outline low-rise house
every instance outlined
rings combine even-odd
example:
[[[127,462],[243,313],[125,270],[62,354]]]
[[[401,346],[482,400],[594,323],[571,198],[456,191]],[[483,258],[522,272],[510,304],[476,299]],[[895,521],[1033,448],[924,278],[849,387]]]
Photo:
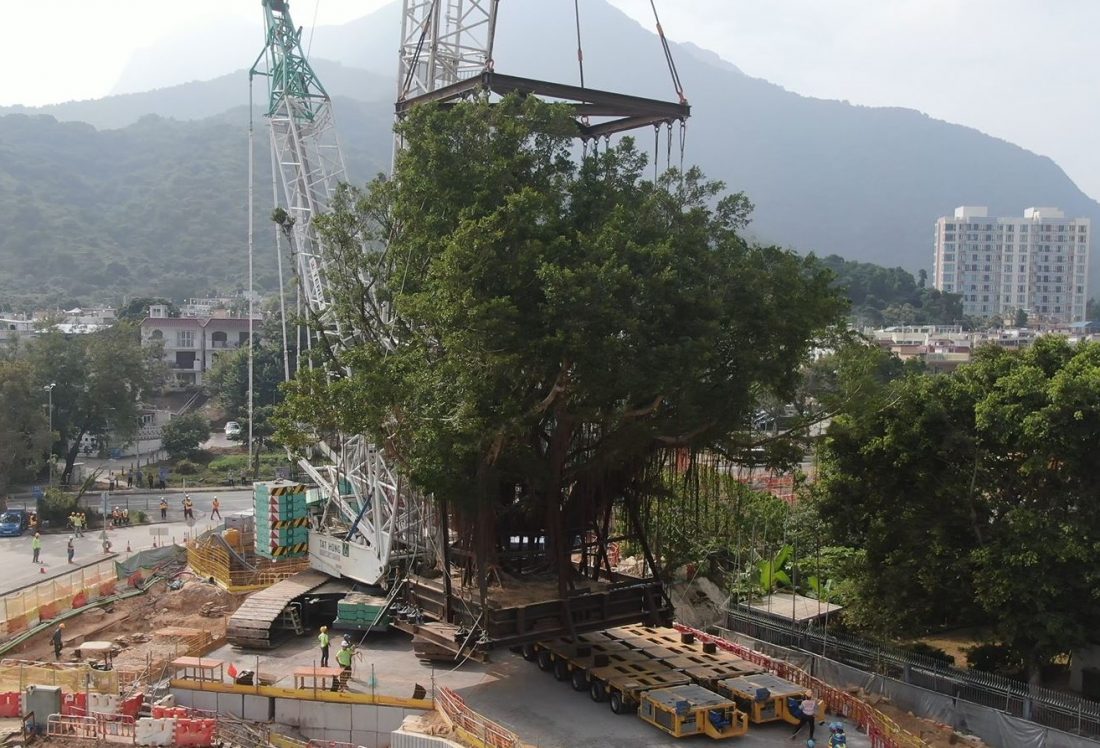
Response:
[[[213,369],[220,356],[248,345],[249,323],[248,318],[232,317],[169,317],[167,307],[162,305],[153,305],[148,316],[141,322],[141,333],[142,343],[147,345],[158,341],[162,346],[163,358],[174,378],[176,386],[183,388],[198,387],[204,384],[205,375]],[[260,320],[254,317],[252,326],[254,334],[258,333]]]

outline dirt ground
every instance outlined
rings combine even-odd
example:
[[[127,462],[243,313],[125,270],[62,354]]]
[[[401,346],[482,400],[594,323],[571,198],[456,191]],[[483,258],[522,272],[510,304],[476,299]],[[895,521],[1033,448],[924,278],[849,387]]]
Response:
[[[116,602],[105,608],[92,609],[66,621],[62,659],[66,661],[76,661],[75,647],[85,641],[111,641],[115,643],[114,667],[118,670],[143,670],[151,660],[170,659],[185,653],[179,636],[157,636],[155,632],[164,628],[192,629],[207,640],[224,638],[227,618],[241,601],[215,585],[191,579],[180,590],[168,590],[165,582],[158,582],[146,594]],[[54,660],[50,628],[25,642],[6,656],[13,658],[49,662]]]
[[[972,628],[965,628],[922,637],[917,640],[931,646],[939,648],[955,658],[955,667],[963,669],[968,668],[967,649],[989,641],[988,632]]]
[[[987,744],[973,736],[963,736],[955,733],[950,726],[919,717],[894,705],[887,700],[879,697],[864,695],[863,698],[881,712],[892,719],[903,729],[922,739],[931,748],[945,748],[957,746],[967,746],[973,748],[986,748]]]

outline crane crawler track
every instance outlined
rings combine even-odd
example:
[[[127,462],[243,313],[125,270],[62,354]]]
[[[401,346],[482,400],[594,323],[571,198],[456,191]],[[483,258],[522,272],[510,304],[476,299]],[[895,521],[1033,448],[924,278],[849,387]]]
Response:
[[[267,588],[251,594],[230,617],[227,628],[227,639],[234,646],[250,649],[271,649],[290,633],[279,625],[282,615],[294,601],[329,581],[329,577],[321,572],[310,570],[300,572]]]

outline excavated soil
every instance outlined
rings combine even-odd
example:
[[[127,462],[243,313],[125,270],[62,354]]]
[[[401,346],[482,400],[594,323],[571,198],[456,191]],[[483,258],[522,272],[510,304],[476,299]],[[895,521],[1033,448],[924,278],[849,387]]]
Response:
[[[113,664],[117,670],[140,671],[151,661],[170,659],[186,653],[186,645],[178,638],[157,636],[156,631],[167,628],[192,629],[210,640],[224,639],[227,619],[241,601],[217,586],[200,581],[187,581],[180,590],[169,590],[164,582],[157,582],[146,594],[116,602],[104,608],[92,609],[66,621],[62,661],[76,661],[74,647],[85,641],[112,641],[117,645]],[[54,660],[51,639],[53,629],[49,628],[28,640],[7,655],[12,658],[50,662]]]
[[[944,748],[962,746],[973,748],[987,748],[987,744],[974,736],[963,736],[954,732],[950,726],[917,716],[892,704],[887,700],[880,697],[865,695],[861,697],[881,712],[892,719],[902,728],[921,739],[931,748]]]

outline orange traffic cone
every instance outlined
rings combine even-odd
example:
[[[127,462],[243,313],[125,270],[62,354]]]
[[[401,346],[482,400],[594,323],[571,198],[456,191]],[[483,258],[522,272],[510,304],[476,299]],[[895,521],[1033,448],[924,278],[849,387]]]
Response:
[[[40,574],[45,574],[46,572],[44,565],[40,565]]]

